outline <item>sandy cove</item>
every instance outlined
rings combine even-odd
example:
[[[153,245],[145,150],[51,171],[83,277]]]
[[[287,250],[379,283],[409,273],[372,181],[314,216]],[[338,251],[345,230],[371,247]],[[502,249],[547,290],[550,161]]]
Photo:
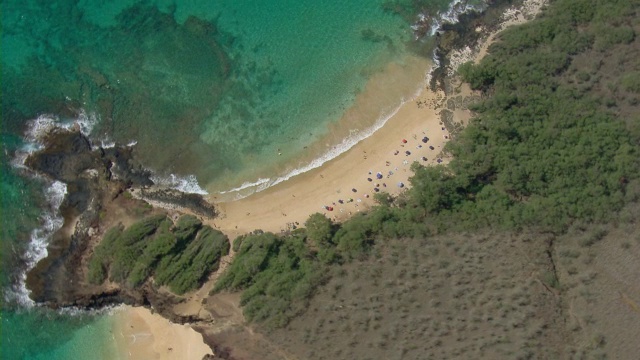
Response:
[[[114,340],[121,352],[120,359],[140,359],[201,359],[208,354],[213,355],[211,348],[204,343],[202,335],[194,330],[188,325],[175,324],[143,307],[133,307],[125,306],[114,314],[115,319],[112,332]]]
[[[291,229],[292,225],[301,226],[312,213],[320,212],[335,221],[343,221],[353,214],[365,210],[374,204],[375,186],[381,191],[396,195],[407,188],[411,164],[416,161],[424,165],[436,163],[441,156],[442,148],[450,136],[438,116],[445,94],[423,90],[416,98],[403,104],[383,127],[345,153],[319,167],[240,200],[216,204],[221,216],[212,221],[212,225],[227,234],[231,239],[257,229],[277,233]],[[382,179],[377,179],[377,173],[382,173]],[[405,184],[404,188],[398,187],[399,182]],[[425,137],[429,139],[426,143],[422,142]]]
[[[310,214],[320,212],[336,221],[341,221],[358,212],[363,211],[375,204],[373,197],[376,184],[381,191],[396,195],[408,188],[411,174],[410,165],[416,161],[422,164],[435,164],[441,157],[442,148],[451,135],[440,122],[439,114],[445,99],[444,94],[424,89],[413,99],[404,103],[383,127],[341,155],[318,168],[294,177],[263,191],[240,200],[216,204],[221,214],[218,218],[203,221],[224,232],[232,241],[237,236],[258,229],[277,233],[290,229],[293,224],[303,225]],[[145,308],[127,306],[117,314],[113,334],[124,359],[200,359],[213,351],[203,343],[202,335],[186,325],[174,324]],[[187,298],[185,303],[176,306],[175,311],[183,315],[203,314],[202,300],[206,297],[212,285],[230,260],[224,259],[220,270],[198,291]],[[189,212],[182,209],[170,208],[170,212]],[[382,179],[375,178],[378,172],[384,174]],[[406,185],[402,188],[397,186],[400,182]],[[332,212],[324,207],[333,207]],[[153,206],[164,206],[160,202]],[[443,164],[448,159],[442,158]],[[429,139],[425,144],[424,137]]]
[[[204,222],[226,233],[232,242],[235,237],[257,229],[277,233],[291,229],[292,225],[302,226],[309,215],[319,212],[339,223],[357,212],[364,211],[375,204],[373,200],[374,186],[395,196],[409,187],[410,165],[416,161],[424,165],[449,162],[440,152],[451,136],[440,121],[439,113],[447,100],[442,92],[433,92],[425,88],[411,100],[404,103],[383,127],[341,155],[318,168],[299,175],[265,190],[240,200],[216,204],[221,214],[218,218]],[[186,325],[173,324],[145,308],[127,308],[119,314],[114,326],[114,334],[120,333],[121,338],[116,340],[123,351],[123,357],[131,359],[200,359],[206,354],[212,354],[211,349],[203,343],[202,335]],[[462,49],[452,56],[457,58],[455,66],[467,61],[477,62],[486,55],[488,47],[496,38],[496,34],[509,26],[523,23],[535,16],[545,4],[547,0],[526,0],[520,10],[509,10],[504,14],[502,27],[492,33],[474,50]],[[190,296],[185,303],[180,305],[182,314],[205,312],[201,304],[217,277],[218,273],[212,275],[203,288]],[[466,110],[455,110],[454,121],[466,124],[472,113]],[[472,93],[466,85],[461,85],[459,95],[465,96]],[[219,272],[223,271],[233,255],[225,258]],[[136,336],[138,328],[147,338]],[[384,177],[379,180],[375,177],[379,171]],[[401,182],[406,185],[402,189],[396,185]],[[425,136],[429,139],[426,144],[422,140]],[[234,311],[241,315],[240,310],[234,307]],[[334,211],[329,211],[326,207],[332,207]]]
[[[222,231],[233,241],[237,236],[259,229],[276,233],[292,229],[292,225],[302,226],[311,213],[321,212],[339,223],[357,212],[364,211],[375,204],[373,197],[376,185],[380,191],[396,195],[409,188],[410,166],[414,161],[426,165],[449,161],[442,156],[442,148],[451,136],[440,120],[439,113],[442,109],[446,99],[443,92],[433,92],[425,88],[411,100],[402,104],[380,129],[344,153],[319,167],[262,191],[239,200],[215,204],[221,215],[213,220],[203,219],[205,223]],[[124,359],[198,359],[213,352],[203,342],[202,336],[187,325],[174,324],[145,308],[139,307],[127,307],[117,315],[114,327],[114,334],[120,334],[116,340]],[[232,255],[223,260],[221,267],[200,290],[188,297],[184,303],[176,306],[175,311],[181,315],[204,314],[202,300],[207,297],[210,288],[230,260]],[[455,111],[456,121],[464,121],[470,117],[469,111]],[[171,213],[191,213],[187,210],[168,206]],[[165,207],[163,203],[151,202],[155,206]],[[377,180],[378,171],[384,176]]]

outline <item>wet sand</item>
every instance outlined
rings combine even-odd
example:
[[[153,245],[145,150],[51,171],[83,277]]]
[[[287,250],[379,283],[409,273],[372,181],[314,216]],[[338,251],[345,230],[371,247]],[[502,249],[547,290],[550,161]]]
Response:
[[[425,89],[412,100],[402,105],[383,127],[341,155],[317,168],[297,176],[263,191],[239,200],[217,204],[221,215],[212,222],[215,227],[232,237],[258,229],[278,233],[286,230],[297,223],[301,225],[313,213],[320,212],[336,221],[341,221],[358,212],[365,210],[374,204],[375,188],[395,196],[409,187],[410,165],[416,161],[424,165],[437,163],[439,158],[444,164],[448,159],[441,157],[441,150],[450,135],[441,123],[438,114],[444,93],[435,93]],[[382,179],[377,179],[377,173],[382,173]],[[422,142],[427,136],[428,142]],[[405,187],[398,187],[401,182]]]
[[[397,109],[381,128],[346,152],[314,169],[240,200],[221,202],[212,195],[209,200],[215,203],[221,213],[218,218],[205,222],[228,235],[231,241],[237,236],[258,229],[277,233],[291,229],[292,225],[302,226],[309,215],[319,212],[339,222],[374,205],[375,187],[396,196],[410,186],[411,164],[416,161],[423,165],[446,164],[449,159],[440,154],[450,135],[440,122],[439,114],[444,104],[444,94],[440,92],[435,93],[425,88]],[[143,308],[128,308],[126,312],[120,313],[113,334],[121,333],[119,343],[131,359],[199,359],[211,350],[202,342],[202,336],[186,326],[173,324]],[[495,32],[476,51],[464,53],[461,62],[479,59],[485,55],[490,44],[495,38]],[[508,26],[525,22],[525,16],[515,11],[510,18],[505,17],[505,25],[499,31]],[[528,0],[525,5],[530,7],[526,19],[538,12],[545,0]],[[191,304],[199,303],[208,291],[199,291],[183,306],[191,309]],[[336,136],[345,136],[344,121],[328,131]],[[373,101],[366,96],[375,96],[374,88],[358,97],[354,109],[358,108],[358,101]],[[456,121],[463,121],[471,117],[467,110],[456,110]],[[460,96],[469,94],[469,88],[462,85]],[[344,117],[354,116],[361,118],[358,113],[350,115],[348,110]],[[205,289],[217,278],[214,273]],[[382,173],[382,179],[377,179],[377,172]],[[427,143],[422,142],[424,137],[428,138]]]
[[[203,341],[202,335],[194,330],[188,325],[174,324],[145,308],[126,306],[122,309],[118,310],[114,316],[113,337],[118,347],[121,351],[120,358],[136,360],[145,359],[160,359],[185,360],[200,359],[207,354],[213,354],[211,349]]]

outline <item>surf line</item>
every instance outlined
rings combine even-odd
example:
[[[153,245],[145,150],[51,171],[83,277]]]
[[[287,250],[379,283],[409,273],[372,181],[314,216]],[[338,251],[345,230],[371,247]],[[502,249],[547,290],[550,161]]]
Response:
[[[238,187],[223,191],[217,193],[222,194],[237,193],[233,200],[239,200],[288,180],[296,176],[307,172],[317,168],[346,152],[362,141],[371,136],[385,125],[392,117],[396,115],[403,105],[409,102],[403,98],[397,106],[391,111],[385,115],[380,116],[376,122],[372,126],[361,131],[354,132],[343,139],[341,143],[332,147],[331,149],[309,163],[301,167],[295,168],[284,175],[276,178],[260,178],[254,182],[246,182]],[[255,188],[255,190],[247,194],[241,194],[240,191]]]

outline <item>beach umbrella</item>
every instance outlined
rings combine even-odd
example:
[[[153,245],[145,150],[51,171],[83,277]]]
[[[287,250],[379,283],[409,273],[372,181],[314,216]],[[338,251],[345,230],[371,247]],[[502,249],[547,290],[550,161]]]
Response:
[[[412,154],[411,153],[410,151],[409,151],[405,151],[405,153],[407,156]]]
[[[425,136],[425,137],[422,138],[422,142],[425,143],[427,143],[429,139],[429,138]]]
[[[429,146],[429,148],[430,150],[434,150],[434,147],[433,146]]]
[[[376,176],[378,180],[379,179],[382,179],[383,177],[382,173],[378,172]]]
[[[375,187],[377,188],[374,188],[375,193],[376,192],[379,192],[380,191],[379,188]]]
[[[408,142],[406,141],[408,140],[404,139],[403,138],[402,143],[406,143],[405,144]]]
[[[404,183],[403,182],[399,182],[397,185],[398,187],[403,188],[404,187]]]

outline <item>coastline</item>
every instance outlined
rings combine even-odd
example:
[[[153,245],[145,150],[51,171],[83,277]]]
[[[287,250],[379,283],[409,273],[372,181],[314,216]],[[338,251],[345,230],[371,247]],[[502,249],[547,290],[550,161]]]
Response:
[[[447,109],[447,100],[451,100],[453,96],[446,97],[444,91],[433,91],[426,85],[413,99],[402,104],[382,127],[344,152],[319,166],[239,200],[220,202],[211,196],[209,200],[214,202],[219,213],[218,217],[203,222],[222,231],[233,241],[235,237],[258,229],[277,233],[291,230],[295,227],[302,226],[309,215],[319,212],[339,223],[360,211],[364,211],[375,204],[373,197],[375,184],[381,184],[378,188],[392,195],[398,195],[409,185],[408,180],[411,175],[410,166],[415,160],[424,165],[445,164],[450,160],[441,153],[444,145],[453,136],[442,121],[440,111]],[[448,55],[458,60],[447,64],[447,72],[450,77],[455,71],[454,67],[468,61],[478,61],[487,54],[488,48],[495,39],[497,34],[509,26],[524,23],[537,13],[546,4],[546,0],[526,0],[516,9],[508,9],[503,16],[503,20],[497,28],[484,34],[475,46],[456,50]],[[129,308],[130,314],[147,319],[146,324],[153,325],[154,332],[163,333],[177,326],[143,308]],[[120,341],[123,351],[155,351],[163,342],[154,336],[150,342],[134,345]],[[207,295],[199,290],[182,306],[194,312],[203,310],[202,302]],[[453,111],[454,121],[465,124],[471,116],[470,111],[459,107]],[[456,84],[456,95],[468,96],[472,94],[466,84]],[[127,322],[122,318],[117,320],[114,329],[126,330]],[[209,288],[217,277],[214,273],[202,288]],[[195,345],[199,340],[185,339],[185,344]],[[222,327],[243,326],[241,322],[228,324]],[[383,174],[382,180],[375,179],[378,172]],[[428,137],[428,143],[421,142],[424,136]],[[404,187],[397,187],[398,183],[404,183]],[[171,212],[182,209],[170,208]],[[154,356],[162,356],[159,351]],[[175,358],[176,353],[167,358]],[[404,151],[411,151],[409,156]],[[422,160],[423,155],[428,161]],[[351,197],[354,201],[348,202]]]
[[[152,313],[148,308],[124,306],[115,312],[112,330],[112,338],[120,352],[120,359],[171,359],[180,360],[201,359],[207,355],[213,355],[211,348],[204,343],[203,336],[189,325],[181,325],[173,323],[159,315]]]
[[[391,61],[384,68],[371,75],[363,89],[356,94],[353,102],[338,119],[327,124],[319,134],[298,153],[290,153],[290,149],[282,148],[272,154],[272,159],[265,159],[266,164],[281,157],[285,161],[276,161],[268,170],[257,173],[257,169],[242,170],[236,177],[245,181],[241,183],[237,183],[230,187],[221,187],[217,181],[204,185],[209,194],[208,201],[215,203],[236,201],[260,192],[320,167],[345,153],[383,127],[391,117],[393,117],[406,102],[410,102],[425,87],[427,74],[432,65],[431,60],[411,54],[406,54],[402,58]],[[300,134],[300,138],[306,138],[306,134]]]
[[[351,215],[365,210],[374,204],[374,188],[377,183],[381,192],[397,195],[405,189],[408,184],[411,164],[416,161],[422,164],[435,164],[440,159],[445,162],[440,153],[450,134],[440,121],[439,112],[443,107],[444,93],[423,89],[415,98],[404,103],[386,122],[383,126],[342,154],[318,167],[252,195],[236,201],[217,203],[220,215],[211,223],[231,238],[258,229],[277,233],[291,229],[292,225],[303,224],[307,217],[316,212],[320,212],[336,221],[344,221]],[[375,179],[378,172],[384,174],[382,179]],[[425,143],[421,142],[425,135],[429,140]],[[399,183],[405,183],[405,188],[397,187]],[[326,210],[325,206],[333,207],[333,211]]]

